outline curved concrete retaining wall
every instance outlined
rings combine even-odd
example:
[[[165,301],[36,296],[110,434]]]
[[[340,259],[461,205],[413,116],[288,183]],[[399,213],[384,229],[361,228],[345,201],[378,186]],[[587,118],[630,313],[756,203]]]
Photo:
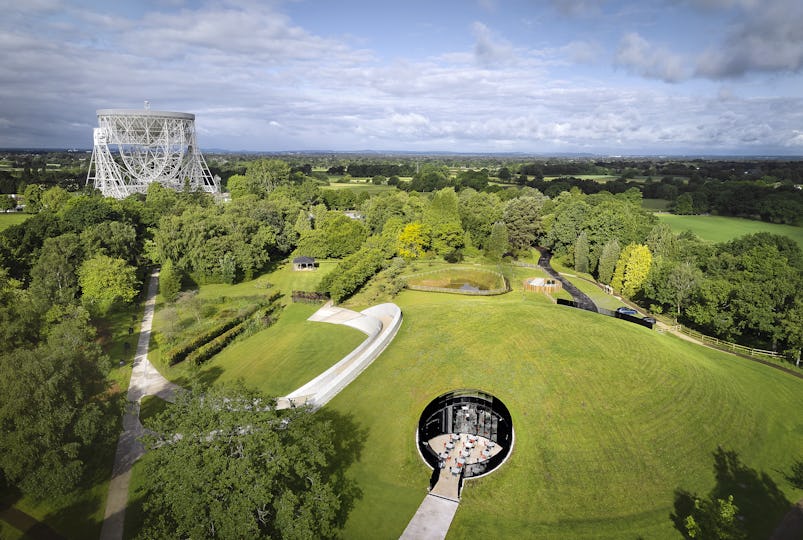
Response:
[[[368,338],[350,353],[330,368],[306,384],[284,397],[277,400],[277,408],[286,408],[305,404],[309,404],[316,408],[323,406],[349,384],[376,359],[393,339],[401,326],[402,316],[400,308],[391,302],[369,308],[358,313],[343,309],[326,306],[320,310],[326,313],[321,317],[312,316],[310,320],[347,325],[367,334]]]

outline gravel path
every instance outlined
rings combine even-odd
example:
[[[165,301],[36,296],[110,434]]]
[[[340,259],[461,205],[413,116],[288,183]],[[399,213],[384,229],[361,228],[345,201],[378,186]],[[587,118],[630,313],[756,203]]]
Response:
[[[100,536],[101,540],[122,540],[132,465],[144,454],[144,448],[139,439],[143,433],[143,427],[139,420],[140,399],[147,395],[156,395],[171,402],[175,392],[179,387],[163,378],[149,361],[147,355],[158,287],[159,271],[155,270],[151,275],[148,283],[147,296],[127,397],[129,403],[123,419],[123,431],[119,437],[107,499],[105,514]]]

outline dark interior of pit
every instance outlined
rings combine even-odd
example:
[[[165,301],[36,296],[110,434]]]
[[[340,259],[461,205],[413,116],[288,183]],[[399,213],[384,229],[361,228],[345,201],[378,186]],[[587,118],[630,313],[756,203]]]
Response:
[[[513,441],[512,421],[507,407],[497,398],[483,391],[463,389],[449,392],[438,397],[427,405],[419,420],[417,441],[421,455],[433,470],[430,482],[430,493],[457,500],[464,479],[488,474],[504,462],[511,449]]]

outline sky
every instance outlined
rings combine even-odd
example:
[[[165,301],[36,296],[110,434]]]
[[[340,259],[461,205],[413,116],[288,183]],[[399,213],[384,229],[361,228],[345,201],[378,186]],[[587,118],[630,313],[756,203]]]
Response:
[[[193,113],[200,148],[273,152],[322,150],[556,154],[583,153],[606,155],[803,155],[803,2],[799,0],[332,0],[196,1],[0,0],[0,148],[91,148],[97,108],[141,108],[148,99],[151,109]]]

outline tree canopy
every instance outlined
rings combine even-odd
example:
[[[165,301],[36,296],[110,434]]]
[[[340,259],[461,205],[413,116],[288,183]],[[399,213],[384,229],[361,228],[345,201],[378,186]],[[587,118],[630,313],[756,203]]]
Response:
[[[336,463],[351,458],[340,453],[355,450],[360,435],[355,426],[337,426],[351,431],[336,431],[332,421],[326,414],[311,414],[311,410],[302,407],[276,412],[272,400],[239,386],[221,386],[206,391],[190,390],[179,394],[175,403],[149,425],[153,433],[146,440],[150,451],[145,459],[144,523],[139,536],[146,538],[184,537],[255,538],[334,538],[343,524],[350,500],[356,493],[354,483],[344,478]]]

